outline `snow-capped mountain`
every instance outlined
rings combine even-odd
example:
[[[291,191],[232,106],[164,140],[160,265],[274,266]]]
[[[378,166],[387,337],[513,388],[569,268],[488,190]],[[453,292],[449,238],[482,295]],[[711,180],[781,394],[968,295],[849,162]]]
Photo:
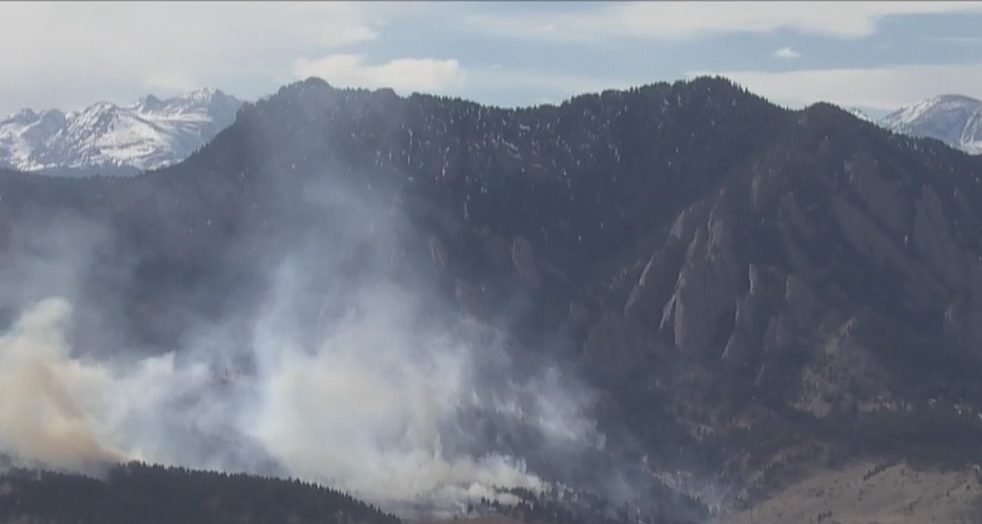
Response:
[[[873,123],[876,123],[875,119],[868,115],[866,112],[859,108],[855,107],[843,107],[843,109],[862,121]]]
[[[202,88],[164,101],[150,94],[127,106],[120,106],[107,102],[98,102],[81,110],[67,113],[57,110],[36,111],[25,109],[0,121],[0,165],[20,170],[72,175],[94,174],[127,175],[172,164],[184,159],[233,122],[241,101],[216,89]]]
[[[982,154],[982,101],[962,95],[940,95],[901,109],[884,117],[880,122],[882,126],[893,131],[917,136],[934,138],[971,154]]]

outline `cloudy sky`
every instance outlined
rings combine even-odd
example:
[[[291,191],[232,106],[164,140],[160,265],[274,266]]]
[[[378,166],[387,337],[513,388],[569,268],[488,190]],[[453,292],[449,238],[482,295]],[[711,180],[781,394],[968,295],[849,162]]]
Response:
[[[634,3],[547,2],[539,3],[254,3],[66,3],[0,3],[0,114],[9,114],[23,107],[75,109],[101,99],[126,104],[149,92],[163,97],[201,86],[213,86],[247,99],[259,98],[294,80],[316,75],[337,86],[390,86],[403,93],[417,91],[452,95],[505,106],[558,102],[573,94],[713,73],[726,75],[782,105],[797,106],[821,100],[882,112],[939,93],[959,93],[982,98],[982,2],[682,3],[656,2]]]

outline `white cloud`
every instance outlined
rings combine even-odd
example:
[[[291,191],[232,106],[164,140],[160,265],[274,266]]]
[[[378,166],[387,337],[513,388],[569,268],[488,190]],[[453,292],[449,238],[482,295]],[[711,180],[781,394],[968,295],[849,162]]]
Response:
[[[982,95],[982,63],[966,64],[938,64],[891,66],[870,68],[797,70],[780,72],[748,71],[727,71],[693,72],[688,75],[717,74],[728,77],[751,90],[776,102],[793,106],[801,106],[820,101],[828,101],[844,106],[861,106],[882,109],[894,109],[930,97],[945,93],[957,93],[972,96]]]
[[[345,87],[365,87],[370,88],[389,87],[403,93],[414,92],[444,93],[454,91],[464,86],[465,72],[456,59],[417,58],[401,58],[378,64],[367,64],[362,55],[352,54],[334,54],[318,59],[297,59],[294,63],[293,72],[299,79],[312,76],[321,77],[333,85]]]
[[[773,54],[773,56],[778,58],[791,59],[799,58],[801,55],[796,51],[789,46],[776,50]]]
[[[982,3],[974,2],[660,2],[608,4],[571,13],[547,13],[540,15],[474,15],[465,17],[465,21],[474,29],[498,35],[557,41],[574,41],[593,42],[606,37],[626,37],[669,40],[695,38],[708,35],[727,33],[763,33],[786,29],[812,34],[849,38],[867,36],[873,33],[878,20],[891,15],[982,11]]]
[[[553,4],[537,9],[492,9],[481,4],[329,3],[7,3],[0,2],[0,30],[5,45],[0,49],[0,117],[24,107],[76,109],[95,100],[130,101],[149,92],[164,96],[207,84],[247,98],[265,95],[298,76],[317,75],[339,85],[391,86],[399,90],[450,93],[496,102],[524,104],[543,97],[554,101],[571,94],[673,78],[683,71],[636,68],[622,79],[589,74],[594,57],[584,57],[585,68],[558,69],[551,64],[532,64],[538,53],[534,40],[591,44],[620,39],[615,45],[633,45],[629,39],[678,40],[727,33],[762,33],[790,31],[839,37],[860,37],[874,32],[879,21],[891,15],[945,12],[982,12],[982,3],[948,2],[781,3],[777,2],[735,3],[669,2]],[[484,65],[473,47],[461,49],[458,59],[468,55],[467,68],[445,56],[447,49],[431,49],[444,40],[424,33],[411,53],[394,47],[407,28],[423,31],[435,27],[434,19],[449,31],[480,36],[531,39],[506,52],[521,54],[519,62],[490,50]],[[417,57],[378,62],[369,57],[384,55]],[[952,36],[958,42],[970,42],[974,35]],[[376,40],[369,55],[359,45]],[[696,54],[689,63],[694,70],[702,57]],[[792,49],[775,56],[784,57],[798,52]]]
[[[380,20],[367,16],[362,6],[342,3],[309,4],[305,3],[77,3],[0,3],[0,32],[3,36],[0,65],[4,80],[0,83],[0,114],[7,114],[23,107],[75,109],[99,99],[126,102],[145,94],[147,89],[164,90],[157,95],[172,94],[190,87],[213,85],[234,91],[245,88],[249,97],[276,89],[271,80],[278,74],[290,74],[290,62],[296,57],[375,39]]]
[[[296,25],[295,33],[301,36],[303,40],[316,43],[324,47],[331,47],[374,40],[378,38],[378,32],[365,20],[366,16],[354,6],[349,4],[328,2],[324,3],[306,3],[288,4],[289,11],[297,17],[307,18],[308,23]]]

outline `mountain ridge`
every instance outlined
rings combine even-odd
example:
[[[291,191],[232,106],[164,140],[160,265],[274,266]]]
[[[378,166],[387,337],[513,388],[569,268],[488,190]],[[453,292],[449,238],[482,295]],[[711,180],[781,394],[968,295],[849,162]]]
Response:
[[[77,111],[65,112],[55,109],[36,112],[30,109],[24,109],[0,121],[0,163],[19,170],[54,174],[82,176],[96,172],[115,175],[130,175],[145,170],[159,168],[182,160],[233,121],[241,101],[215,88],[202,88],[163,100],[149,94],[129,105],[120,106],[106,101],[97,102]]]
[[[901,108],[883,118],[880,122],[883,126],[894,131],[907,134],[938,139],[953,147],[974,155],[982,154],[982,101],[965,95],[945,94],[926,99],[907,107]]]

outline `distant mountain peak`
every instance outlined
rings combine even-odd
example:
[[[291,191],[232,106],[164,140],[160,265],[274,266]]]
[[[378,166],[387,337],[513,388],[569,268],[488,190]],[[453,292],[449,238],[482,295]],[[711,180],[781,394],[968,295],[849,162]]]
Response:
[[[9,120],[27,121],[31,121],[37,118],[35,111],[30,108],[25,108],[9,116]]]
[[[919,137],[926,137],[938,139],[953,147],[972,154],[982,154],[982,100],[959,94],[941,94],[900,109],[888,115],[880,121],[881,125],[893,131]]]
[[[56,110],[37,112],[25,109],[0,121],[0,165],[20,170],[75,175],[94,173],[121,175],[162,167],[181,161],[233,122],[241,101],[213,87],[204,87],[165,100],[149,94],[124,107],[108,101],[99,101],[79,110],[66,113]]]
[[[201,87],[187,92],[182,95],[183,98],[206,99],[221,95],[226,95],[220,90],[213,87]]]
[[[159,109],[164,102],[152,94],[149,94],[139,99],[136,105],[137,108],[146,111],[151,111]]]
[[[982,103],[980,100],[969,96],[958,94],[941,94],[929,100],[941,103],[946,102],[952,102],[963,103],[978,104]]]

